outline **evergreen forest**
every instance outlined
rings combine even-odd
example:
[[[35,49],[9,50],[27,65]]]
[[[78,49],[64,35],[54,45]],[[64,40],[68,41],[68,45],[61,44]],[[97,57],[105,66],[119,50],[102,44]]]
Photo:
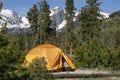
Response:
[[[36,63],[42,64],[46,64],[46,62],[42,59],[37,59],[33,61],[33,65],[32,63],[29,68],[26,68],[22,66],[23,61],[24,63],[25,56],[30,50],[36,46],[43,44],[51,44],[60,47],[65,54],[67,54],[75,65],[77,69],[84,68],[94,69],[95,68],[101,69],[120,70],[120,11],[116,11],[116,12],[110,14],[109,18],[103,18],[100,14],[100,9],[99,7],[102,3],[97,0],[86,0],[86,4],[80,9],[79,8],[80,12],[77,18],[76,18],[80,25],[76,27],[75,28],[73,20],[75,16],[75,8],[74,1],[77,1],[75,0],[66,0],[65,5],[65,12],[66,10],[65,16],[67,24],[66,23],[65,31],[62,31],[58,33],[56,30],[56,28],[52,28],[50,27],[52,23],[50,17],[49,18],[50,10],[50,6],[47,0],[41,0],[41,1],[35,4],[33,4],[27,13],[27,16],[26,16],[29,21],[30,25],[31,33],[24,33],[26,34],[19,33],[18,35],[11,37],[10,38],[8,33],[7,32],[7,28],[5,23],[0,30],[0,80],[54,80],[50,73],[46,69],[45,65],[39,65]],[[0,11],[4,5],[1,1],[0,4]],[[41,72],[43,75],[38,76]],[[45,73],[48,73],[47,78],[45,74]],[[34,66],[35,64],[37,68]]]

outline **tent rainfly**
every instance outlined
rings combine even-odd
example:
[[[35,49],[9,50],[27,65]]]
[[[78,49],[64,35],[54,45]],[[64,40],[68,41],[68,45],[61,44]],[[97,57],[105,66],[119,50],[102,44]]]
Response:
[[[34,48],[27,54],[25,59],[28,63],[32,63],[32,60],[36,58],[43,58],[44,56],[46,63],[47,61],[47,65],[46,66],[49,71],[61,71],[69,68],[71,70],[75,70],[75,67],[69,58],[68,56],[67,58],[67,55],[63,53],[61,49],[53,45],[49,44],[42,44],[44,45],[40,45]]]

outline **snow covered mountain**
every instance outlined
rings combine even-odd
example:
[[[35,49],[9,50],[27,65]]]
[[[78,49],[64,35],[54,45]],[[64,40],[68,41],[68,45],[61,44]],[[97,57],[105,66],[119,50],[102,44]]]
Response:
[[[53,27],[57,29],[55,30],[59,30],[63,28],[64,26],[65,28],[66,23],[65,16],[65,12],[58,7],[55,7],[55,8],[51,10],[50,19],[51,17],[52,23],[51,27]]]
[[[11,10],[5,9],[3,9],[0,14],[1,17],[0,22],[0,27],[1,27],[6,23],[7,23],[7,27],[10,28],[17,28],[15,27],[21,28],[25,28],[29,27],[29,23],[27,19],[25,17],[21,17],[15,12]]]
[[[15,12],[11,10],[5,9],[3,9],[0,13],[0,18],[1,16],[0,21],[0,29],[6,22],[7,24],[7,28],[8,26],[9,30],[13,30],[15,33],[15,31],[20,32],[23,30],[27,29],[29,32],[30,27],[29,29],[30,26],[29,21],[25,18],[27,17],[22,17],[20,16]],[[59,30],[63,29],[66,25],[65,14],[65,12],[58,7],[55,7],[55,8],[51,10],[50,19],[51,17],[52,23],[50,27],[55,28],[58,30]],[[101,12],[99,13],[104,16],[102,17],[104,18],[108,18],[110,14],[109,13]],[[77,24],[76,19],[76,17],[74,19],[75,25]],[[76,13],[75,16],[77,16],[79,13]]]
[[[58,7],[55,7],[55,8],[51,10],[51,12],[50,16],[52,21],[55,21],[56,25],[53,25],[51,26],[54,27],[56,26],[56,29],[59,30],[63,29],[66,25],[65,14],[65,12]],[[107,18],[109,18],[110,13],[102,12],[101,10],[100,15],[101,13],[102,17],[106,19]],[[79,13],[80,12],[76,12],[75,15],[75,17],[73,21],[74,21],[75,26],[79,25],[80,24],[76,21],[76,17]],[[101,18],[100,17],[100,19],[101,19]]]
[[[21,17],[15,12],[11,10],[6,9],[2,9],[0,13],[0,28],[6,24],[7,24],[8,32],[10,35],[11,36],[13,36],[19,33],[23,33],[30,32],[30,28],[29,27],[30,25],[27,19],[25,18],[27,17]]]

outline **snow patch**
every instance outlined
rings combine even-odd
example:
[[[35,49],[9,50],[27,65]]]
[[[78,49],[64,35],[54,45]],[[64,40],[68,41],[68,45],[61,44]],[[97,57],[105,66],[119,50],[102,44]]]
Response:
[[[51,16],[52,16],[60,12],[61,11],[59,7],[56,7],[52,9],[50,15]]]
[[[29,28],[30,26],[28,19],[26,17],[22,17],[21,19],[22,23],[20,24],[21,28]]]
[[[65,21],[67,20],[63,20],[61,24],[58,25],[57,30],[60,30],[64,28],[67,22]]]
[[[110,13],[100,11],[100,14],[103,15],[103,18],[109,18]]]

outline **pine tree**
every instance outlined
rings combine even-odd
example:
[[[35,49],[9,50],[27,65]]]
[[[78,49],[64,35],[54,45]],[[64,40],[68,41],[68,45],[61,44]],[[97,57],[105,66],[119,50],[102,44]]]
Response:
[[[49,38],[48,38],[53,30],[49,27],[51,25],[51,21],[49,15],[50,14],[49,5],[46,0],[41,0],[41,2],[39,4],[40,9],[40,13],[41,27],[40,31],[42,38],[42,43],[46,43],[47,42]]]
[[[1,27],[3,28],[0,28],[0,47],[2,47],[6,45],[7,45],[8,41],[8,37],[6,24]],[[1,1],[0,4],[0,12],[1,10],[3,5]],[[1,17],[0,16],[0,18],[1,18]]]
[[[0,30],[1,30],[0,33],[0,45],[1,47],[7,45],[8,43],[8,37],[6,25],[4,25]]]
[[[87,3],[83,8],[82,6],[81,13],[79,15],[78,19],[80,22],[80,28],[81,26],[80,31],[81,35],[82,33],[83,42],[89,41],[89,40],[93,39],[93,38],[98,36],[100,31],[99,25],[100,21],[98,18],[100,15],[100,9],[99,8],[100,2],[97,1],[99,0],[86,0],[86,4]]]
[[[18,38],[14,38],[8,41],[8,37],[6,33],[5,35],[5,31],[4,34],[2,34],[5,29],[1,29],[3,30],[0,32],[1,38],[0,36],[1,40],[0,38],[1,41],[0,42],[3,44],[0,44],[1,48],[0,49],[0,64],[1,62],[0,67],[0,75],[1,77],[0,78],[2,78],[2,80],[6,79],[13,80],[18,77],[19,77],[19,73],[15,73],[18,72],[20,70],[22,62],[24,59],[24,51],[20,49],[20,44]]]
[[[1,11],[3,4],[4,3],[0,2],[0,11]]]
[[[0,35],[0,64],[1,62],[0,67],[0,78],[2,78],[2,80],[7,79],[12,80],[16,78],[17,76],[18,78],[18,74],[16,72],[17,70],[18,72],[21,67],[21,64],[24,59],[24,52],[21,47],[20,44],[21,44],[18,39],[20,38],[18,37],[14,37],[16,38],[10,39],[8,41],[8,37],[6,25],[5,25],[1,28]]]
[[[66,39],[65,43],[66,49],[69,48],[70,48],[70,55],[72,55],[72,50],[73,40],[73,36],[74,22],[73,23],[74,15],[74,9],[75,11],[74,5],[74,1],[72,0],[66,0],[66,9],[65,7],[66,13],[66,22],[67,20],[66,29]],[[67,52],[66,51],[66,53],[67,53]]]
[[[29,80],[54,80],[54,79],[50,72],[47,70],[46,65],[47,64],[44,58],[37,58],[32,61],[32,64],[29,65],[28,72],[29,76],[28,77]]]
[[[8,40],[7,27],[6,28],[7,24],[5,24],[5,26],[4,24],[0,30],[0,79],[5,80],[20,80],[19,78],[22,73],[20,69],[21,68],[21,64],[24,59],[24,55],[23,50],[20,50],[20,45],[18,41],[18,38],[15,38],[11,40]],[[0,3],[0,11],[2,6],[1,4],[3,3]]]
[[[28,11],[27,16],[28,19],[31,25],[30,27],[32,31],[32,36],[33,46],[32,47],[36,46],[38,41],[39,41],[39,35],[40,37],[39,28],[40,27],[38,23],[39,12],[36,4],[34,4],[32,8]]]

